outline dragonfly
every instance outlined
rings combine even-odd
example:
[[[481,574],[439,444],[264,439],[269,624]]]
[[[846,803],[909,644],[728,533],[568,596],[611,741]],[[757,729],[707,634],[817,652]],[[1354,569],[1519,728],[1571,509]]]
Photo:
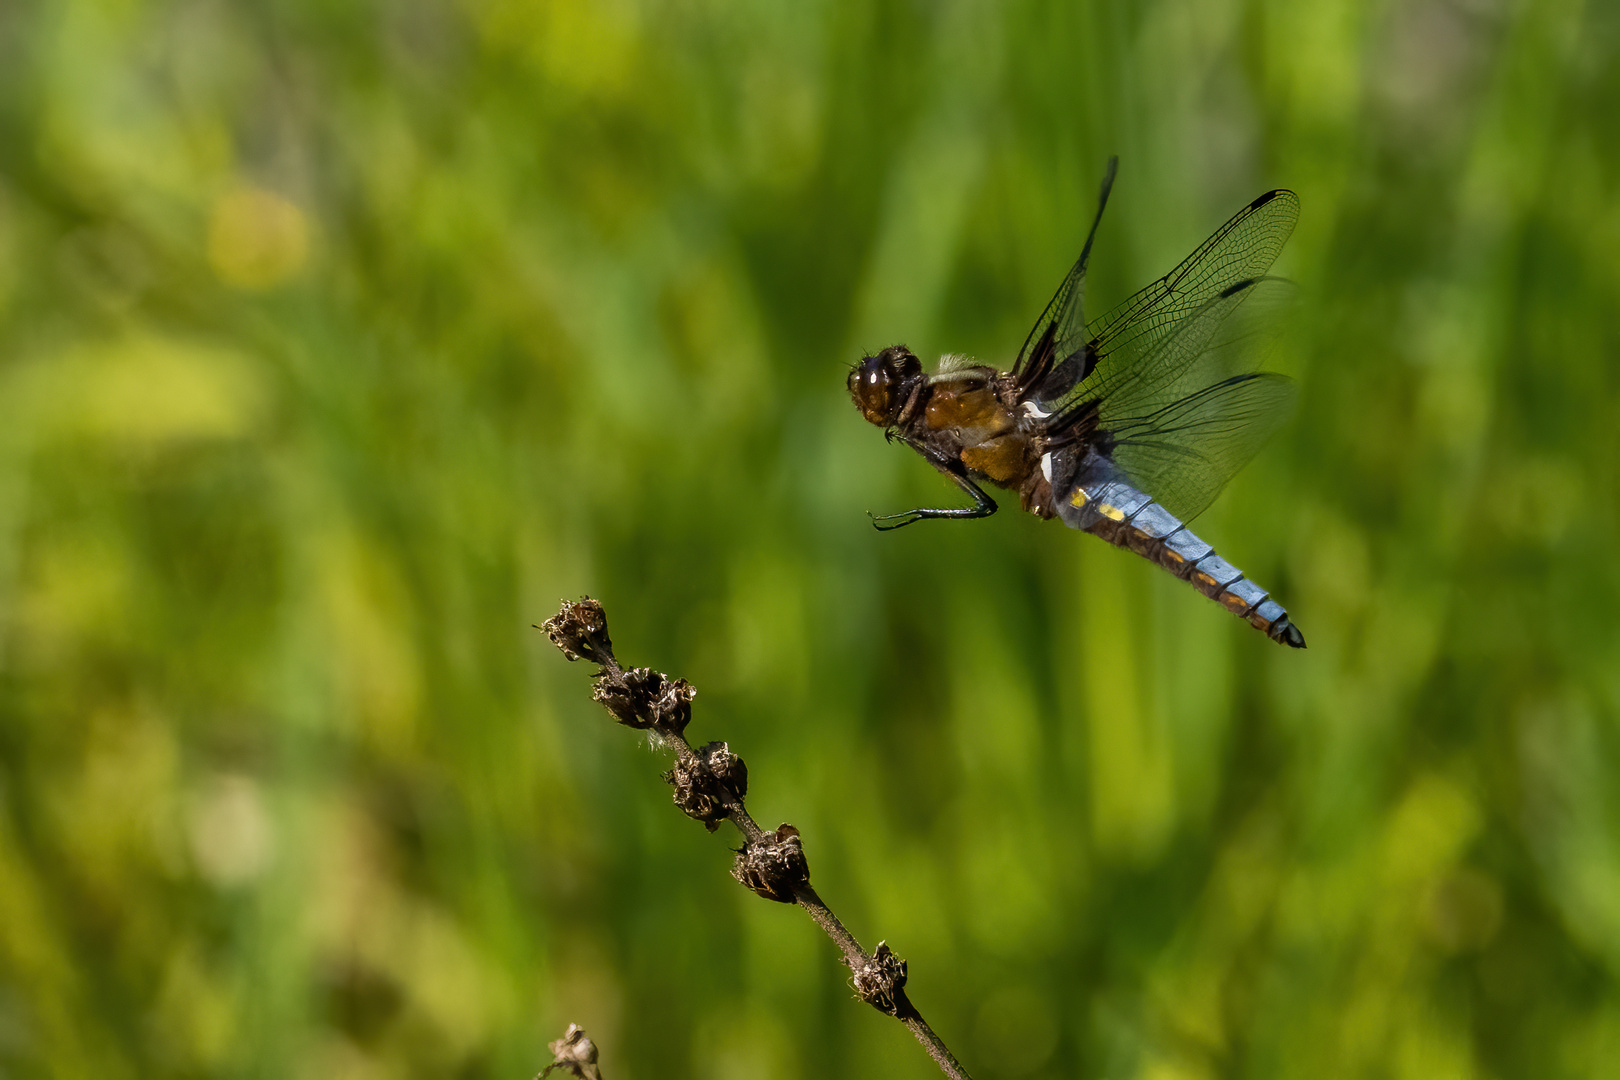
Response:
[[[1022,508],[1043,519],[1052,517],[1156,563],[1281,644],[1304,649],[1305,638],[1280,604],[1187,527],[1287,418],[1296,395],[1291,382],[1280,374],[1255,370],[1257,360],[1274,339],[1295,291],[1291,282],[1267,274],[1298,220],[1299,198],[1287,189],[1270,190],[1239,211],[1170,272],[1088,323],[1084,316],[1084,287],[1091,251],[1117,171],[1117,159],[1111,159],[1102,182],[1097,211],[1079,257],[1030,331],[1010,371],[947,353],[930,372],[904,344],[862,358],[847,377],[848,392],[864,418],[883,429],[886,439],[908,445],[970,496],[972,506],[920,508],[873,517],[877,529],[893,529],[924,520],[987,518],[998,506],[980,485],[986,483],[1017,492]]]

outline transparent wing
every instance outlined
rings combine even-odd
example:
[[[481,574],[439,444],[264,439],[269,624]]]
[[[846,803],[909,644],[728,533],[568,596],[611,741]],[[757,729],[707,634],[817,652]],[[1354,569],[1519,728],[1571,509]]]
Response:
[[[1113,373],[1099,362],[1096,374],[1078,389],[1075,396],[1084,401],[1097,401],[1102,428],[1113,431],[1128,419],[1156,411],[1234,376],[1256,371],[1288,324],[1297,300],[1297,287],[1282,278],[1263,278],[1242,283],[1204,303],[1202,307],[1185,315],[1154,340],[1153,347],[1132,368],[1109,383],[1106,377]]]
[[[1268,373],[1235,375],[1144,415],[1120,420],[1112,433],[1115,443],[1110,456],[1140,490],[1147,492],[1183,521],[1190,521],[1210,505],[1231,477],[1244,466],[1286,418],[1296,397],[1292,384],[1284,376]]]
[[[1292,283],[1265,276],[1298,219],[1298,202],[1291,192],[1273,190],[1238,213],[1169,274],[1088,325],[1086,341],[1054,365],[1034,392],[1053,417],[1048,429],[1059,433],[1071,424],[1100,432],[1111,457],[1136,484],[1185,521],[1201,513],[1286,418],[1295,394],[1283,376],[1254,372],[1287,323],[1297,295]]]
[[[1281,279],[1264,278],[1206,302],[1202,309],[1186,317],[1161,342],[1139,376],[1099,405],[1099,425],[1113,440],[1112,458],[1144,489],[1185,521],[1203,511],[1287,418],[1295,397],[1291,383],[1281,375],[1253,372],[1289,326],[1298,295],[1294,285]]]
[[[1061,349],[1064,342],[1085,339],[1083,293],[1090,252],[1117,172],[1118,157],[1110,157],[1100,189],[1097,212],[1079,258],[1029,333],[1012,370],[1022,388],[1027,388],[1045,379],[1055,362],[1069,353]]]
[[[1076,415],[1101,402],[1103,416],[1144,412],[1226,377],[1216,361],[1230,365],[1240,359],[1233,349],[1215,357],[1209,353],[1223,322],[1245,304],[1277,292],[1265,276],[1298,220],[1298,199],[1291,191],[1277,190],[1262,195],[1227,222],[1171,272],[1080,330],[1057,318],[1048,373],[1037,384],[1032,378],[1026,384],[1043,408],[1060,416]],[[1077,310],[1079,304],[1060,290],[1058,298]]]

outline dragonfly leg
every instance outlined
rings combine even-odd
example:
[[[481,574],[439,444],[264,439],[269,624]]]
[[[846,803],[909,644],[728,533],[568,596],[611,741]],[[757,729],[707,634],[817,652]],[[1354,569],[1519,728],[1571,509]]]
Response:
[[[921,508],[885,515],[870,515],[876,528],[884,531],[897,528],[925,519],[967,519],[987,517],[997,512],[997,504],[969,478],[953,472],[946,472],[973,500],[975,504],[971,507],[953,508]]]

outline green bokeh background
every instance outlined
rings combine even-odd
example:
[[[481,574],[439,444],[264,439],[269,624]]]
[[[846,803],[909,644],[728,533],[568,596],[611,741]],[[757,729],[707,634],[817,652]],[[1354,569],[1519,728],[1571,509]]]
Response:
[[[608,1080],[937,1076],[905,1031],[854,999],[831,946],[799,911],[752,898],[728,878],[730,828],[712,837],[675,811],[657,778],[666,761],[588,702],[588,677],[530,629],[567,596],[603,599],[621,655],[696,683],[695,740],[726,738],[749,762],[755,816],[801,827],[817,887],[868,947],[885,938],[910,963],[912,997],[977,1077],[1553,1077],[1611,1076],[1620,1057],[1620,558],[1620,6],[1575,0],[1183,0],[1141,4],[328,2],[17,0],[0,10],[0,1069],[16,1077],[529,1077],[569,1020],[599,1041]],[[1199,531],[1288,605],[1311,648],[1284,651],[1141,559],[1020,513],[877,534],[864,514],[958,498],[923,462],[859,420],[842,387],[849,363],[894,341],[1006,363],[1077,251],[1109,153],[1122,169],[1093,260],[1092,311],[1158,276],[1259,191],[1294,187],[1304,215],[1279,268],[1303,287],[1302,333],[1273,363],[1299,380],[1301,411],[1199,522]]]

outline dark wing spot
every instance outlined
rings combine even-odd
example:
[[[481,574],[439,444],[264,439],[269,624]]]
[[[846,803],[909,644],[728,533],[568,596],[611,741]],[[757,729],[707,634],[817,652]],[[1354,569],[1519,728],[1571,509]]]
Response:
[[[1053,401],[1061,399],[1094,370],[1099,358],[1089,343],[1053,368],[1041,385],[1037,397],[1044,401]]]

